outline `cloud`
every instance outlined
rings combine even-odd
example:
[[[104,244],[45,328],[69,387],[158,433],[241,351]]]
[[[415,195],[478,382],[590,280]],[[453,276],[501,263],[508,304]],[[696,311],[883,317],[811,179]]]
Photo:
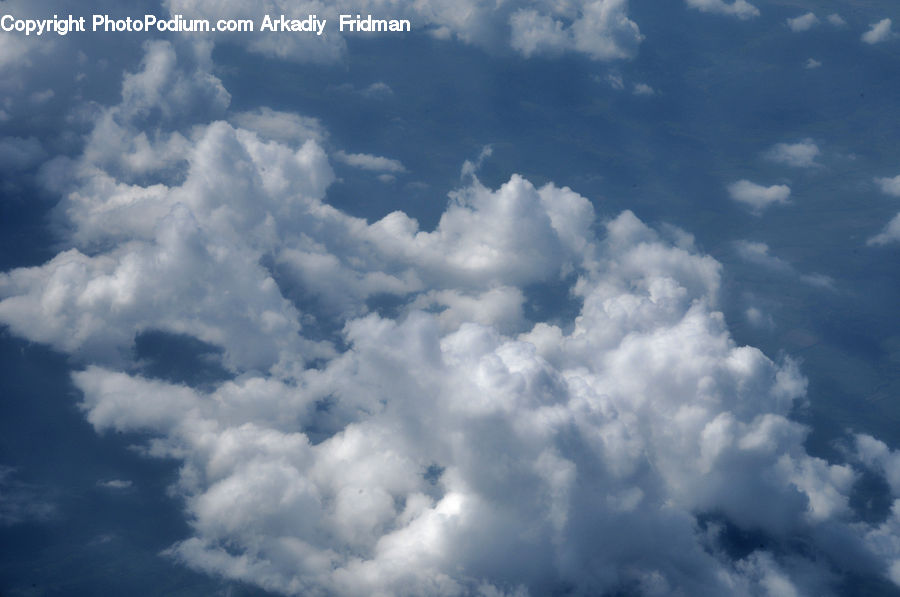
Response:
[[[733,16],[743,20],[759,16],[760,12],[757,7],[743,0],[735,0],[729,3],[724,0],[686,0],[688,6],[704,12]]]
[[[634,89],[633,91],[634,95],[645,96],[650,96],[655,94],[655,90],[650,86],[646,84],[642,83],[638,83],[634,85]]]
[[[808,168],[819,166],[815,161],[820,152],[817,145],[810,139],[806,139],[796,143],[778,143],[767,151],[764,155],[766,159],[794,167]]]
[[[748,307],[744,313],[746,321],[755,327],[760,328],[773,329],[775,324],[772,316],[755,307]]]
[[[165,554],[197,570],[240,580],[286,595],[506,595],[639,593],[707,595],[824,594],[837,569],[851,574],[894,566],[900,551],[890,540],[897,520],[860,523],[849,506],[857,469],[806,453],[807,428],[789,417],[807,390],[797,364],[734,342],[718,305],[723,267],[676,228],[653,229],[629,211],[597,218],[592,202],[566,186],[536,185],[517,173],[495,188],[483,184],[470,164],[435,226],[428,230],[400,210],[372,223],[341,212],[324,201],[334,177],[318,130],[306,118],[260,108],[228,117],[223,87],[202,62],[172,57],[166,45],[149,45],[141,69],[124,77],[121,104],[98,110],[80,156],[50,160],[39,177],[59,197],[60,242],[68,247],[44,264],[0,274],[0,320],[19,336],[51,344],[80,364],[72,375],[86,418],[97,431],[140,432],[146,456],[178,461],[177,497],[191,525]],[[138,374],[132,349],[136,335],[155,330],[190,336],[220,349],[228,378],[198,387]],[[575,312],[548,321],[534,314],[534,293],[565,285]],[[789,193],[748,183],[753,207],[786,200]],[[736,532],[765,538],[738,555],[729,542]]]
[[[731,198],[736,201],[746,204],[750,208],[752,212],[758,215],[765,209],[773,204],[780,204],[787,203],[790,193],[790,188],[786,185],[774,185],[767,187],[753,183],[747,180],[741,180],[728,185],[728,191]]]
[[[867,244],[871,246],[877,246],[884,245],[900,241],[900,213],[887,224],[882,232],[868,239]],[[900,175],[892,178],[888,177],[876,178],[875,182],[883,193],[896,197],[900,197]]]
[[[407,171],[402,163],[397,160],[361,153],[352,154],[339,150],[333,154],[336,160],[353,167],[376,172],[401,173]]]
[[[10,526],[32,522],[45,522],[58,516],[58,508],[48,497],[46,488],[41,487],[15,479],[18,471],[12,467],[0,465],[0,527]]]
[[[890,18],[886,18],[876,23],[871,25],[871,29],[863,34],[861,39],[866,43],[872,45],[889,40],[893,37],[892,29],[892,22]]]
[[[787,21],[788,27],[795,32],[801,32],[809,30],[820,22],[817,16],[813,12],[809,12],[794,18],[788,18]]]
[[[828,22],[834,26],[839,27],[846,25],[846,22],[839,14],[833,13],[827,17]]]
[[[39,164],[45,157],[45,152],[40,142],[34,137],[23,138],[17,137],[1,137],[0,142],[0,171],[12,172],[30,169]]]
[[[567,14],[558,10],[547,14],[533,8],[519,9],[510,16],[511,37],[510,45],[526,57],[540,53],[561,53],[565,51],[575,51],[583,53],[597,60],[611,60],[632,57],[643,38],[636,23],[627,18],[627,0],[590,0],[582,3],[575,14]],[[569,17],[571,24],[564,23],[561,17]]]
[[[882,232],[868,239],[867,244],[870,245],[884,245],[900,241],[900,212],[885,227]]]
[[[883,193],[900,198],[900,175],[891,178],[886,177],[882,178],[876,178],[875,181]]]
[[[366,97],[373,98],[384,98],[392,96],[394,93],[392,88],[386,83],[379,81],[372,84],[362,90],[361,94]]]
[[[133,486],[133,482],[129,480],[112,479],[114,480],[102,481],[98,481],[98,486],[108,489],[116,491],[121,491],[131,489]]]
[[[627,17],[627,0],[579,0],[563,3],[550,3],[538,0],[510,4],[467,0],[451,3],[434,0],[403,0],[391,4],[392,14],[398,18],[410,19],[417,30],[430,32],[440,39],[454,39],[488,49],[507,45],[525,56],[578,52],[597,60],[615,60],[632,57],[643,38],[636,23]],[[346,40],[333,26],[341,13],[378,14],[383,11],[383,3],[374,0],[330,3],[309,2],[301,5],[283,0],[275,0],[264,10],[257,0],[231,0],[226,7],[229,18],[256,18],[264,12],[303,18],[312,13],[328,21],[332,33],[322,37],[272,33],[216,34],[217,38],[244,45],[251,51],[288,60],[324,63],[340,60],[346,50]],[[189,14],[198,18],[218,19],[224,16],[222,3],[217,0],[165,0],[170,14]]]
[[[789,275],[797,277],[808,284],[822,288],[834,289],[834,280],[827,276],[820,274],[801,274],[788,262],[776,256],[770,254],[768,245],[765,243],[742,240],[734,242],[738,254],[743,260],[766,268],[784,275]]]
[[[804,68],[809,69],[814,69],[818,68],[822,66],[821,62],[810,57],[804,64]]]
[[[316,119],[286,112],[277,111],[264,107],[255,110],[237,113],[230,116],[228,121],[237,127],[254,132],[262,139],[279,142],[288,145],[299,145],[311,139],[320,144],[327,136],[327,132],[321,123]]]
[[[614,89],[618,91],[624,90],[625,86],[622,76],[618,74],[610,74],[606,77],[606,81],[610,84],[610,86]]]
[[[864,434],[857,434],[854,439],[857,457],[867,466],[876,470],[883,475],[890,487],[892,496],[896,498],[900,496],[900,452],[890,450],[885,443],[871,436]]]
[[[259,262],[271,222],[265,216],[291,207],[303,196],[320,197],[333,177],[324,152],[312,138],[298,148],[286,147],[220,121],[198,129],[191,142],[177,131],[148,135],[134,126],[153,110],[167,126],[188,125],[184,112],[176,114],[172,106],[209,106],[203,112],[215,115],[227,95],[216,78],[180,68],[167,42],[149,44],[140,71],[124,76],[122,103],[100,113],[80,160],[57,159],[45,168],[42,178],[49,188],[65,195],[57,210],[68,222],[72,247],[44,265],[0,275],[0,318],[14,329],[31,328],[30,335],[66,351],[77,351],[103,362],[121,362],[128,354],[135,335],[147,329],[190,334],[209,343],[228,347],[225,358],[230,367],[269,367],[281,358],[267,337],[279,328],[284,352],[294,354],[301,343],[297,312]],[[233,243],[235,237],[247,234],[258,243]],[[243,305],[238,316],[227,312],[234,301]],[[97,253],[96,246],[114,247]],[[152,185],[137,181],[153,178]],[[235,286],[226,290],[229,278]],[[264,334],[264,344],[255,343]]]

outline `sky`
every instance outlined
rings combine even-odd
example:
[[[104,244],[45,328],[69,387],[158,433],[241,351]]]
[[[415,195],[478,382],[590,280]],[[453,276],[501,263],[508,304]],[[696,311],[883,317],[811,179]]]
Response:
[[[513,597],[556,595],[766,597],[900,595],[900,161],[897,154],[900,45],[900,11],[887,0],[627,0],[415,1],[101,0],[74,7],[58,0],[1,1],[0,86],[0,595],[446,596]],[[323,32],[90,31],[94,16],[261,20],[268,16],[325,20]],[[340,13],[411,21],[409,33],[339,32]],[[69,15],[86,16],[87,32],[24,34],[14,23]]]

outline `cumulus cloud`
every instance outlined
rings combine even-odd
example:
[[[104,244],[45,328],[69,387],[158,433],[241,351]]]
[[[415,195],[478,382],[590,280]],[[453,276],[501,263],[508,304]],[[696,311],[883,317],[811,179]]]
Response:
[[[611,60],[632,57],[643,38],[636,23],[627,17],[627,0],[579,0],[561,3],[536,0],[511,4],[472,0],[450,3],[432,0],[424,1],[403,0],[391,3],[391,14],[397,18],[409,18],[416,29],[430,31],[439,38],[451,38],[488,48],[506,44],[526,57],[544,53],[579,52],[597,60]],[[376,0],[330,3],[310,2],[300,3],[276,0],[264,9],[258,0],[231,0],[225,7],[217,0],[165,0],[170,14],[188,14],[209,19],[230,18],[256,18],[263,12],[301,17],[313,14],[334,24],[340,14],[384,14],[384,4]],[[332,33],[321,38],[287,34],[217,34],[231,42],[244,44],[253,51],[290,60],[320,62],[339,60],[346,48],[346,37],[332,29]]]
[[[748,206],[752,212],[758,215],[770,205],[787,203],[790,195],[790,188],[786,185],[774,185],[767,187],[745,180],[741,180],[731,184],[727,187],[729,194],[732,199]]]
[[[812,139],[806,139],[796,143],[779,143],[772,147],[764,154],[767,159],[790,166],[806,168],[818,166],[815,160],[821,151]]]
[[[879,23],[872,24],[870,30],[864,33],[861,39],[866,43],[872,45],[886,41],[893,37],[892,28],[892,22],[890,18],[885,18],[878,22]]]
[[[743,20],[758,16],[760,12],[757,7],[743,0],[735,0],[729,3],[724,0],[686,0],[688,6],[704,12],[733,16]]]
[[[818,68],[822,66],[821,62],[810,57],[804,64],[804,68],[811,70]]]
[[[651,86],[644,83],[636,83],[633,90],[634,95],[643,96],[650,96],[655,94],[655,90]]]
[[[787,25],[792,31],[797,32],[807,31],[816,25],[820,23],[819,19],[814,13],[809,12],[800,16],[787,19]]]
[[[838,27],[846,25],[846,21],[837,13],[831,13],[827,18],[828,22],[832,25]]]
[[[353,167],[376,172],[401,173],[406,170],[402,163],[397,160],[369,154],[360,153],[352,154],[340,150],[334,153],[335,159],[341,162]]]
[[[735,343],[717,306],[722,266],[676,229],[653,230],[631,212],[597,218],[591,202],[566,186],[536,186],[518,174],[494,189],[479,182],[472,164],[431,231],[400,210],[372,223],[345,214],[324,201],[334,175],[313,129],[304,140],[305,120],[263,110],[215,121],[226,97],[218,80],[189,61],[169,60],[166,46],[149,46],[142,68],[126,78],[122,104],[100,111],[80,157],[53,160],[41,176],[59,195],[64,251],[45,264],[0,275],[0,321],[25,338],[52,344],[82,364],[73,376],[85,415],[97,431],[141,431],[146,455],[180,462],[174,493],[182,500],[191,530],[165,553],[186,565],[288,595],[510,595],[635,593],[704,595],[823,594],[834,570],[893,569],[900,547],[890,542],[897,518],[867,526],[854,517],[849,498],[858,473],[852,466],[812,456],[803,448],[809,430],[789,417],[807,389],[796,364]],[[136,373],[129,351],[136,335],[149,329],[188,335],[220,348],[230,378],[197,388]],[[567,284],[577,313],[554,321],[534,319],[528,306],[535,287]],[[728,547],[734,531],[765,535],[765,542],[739,555]],[[213,121],[194,122],[161,105],[204,105]],[[765,206],[784,193],[761,187],[765,196],[748,202]],[[277,121],[296,124],[286,137],[271,134]]]

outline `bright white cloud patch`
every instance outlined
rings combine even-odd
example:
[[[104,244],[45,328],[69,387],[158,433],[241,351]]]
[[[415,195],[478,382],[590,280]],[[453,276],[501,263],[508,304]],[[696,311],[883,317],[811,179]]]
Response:
[[[840,27],[846,25],[846,22],[839,14],[833,13],[827,17],[828,22],[833,26]]]
[[[736,17],[740,19],[748,19],[754,17],[759,16],[760,12],[758,8],[744,0],[734,0],[730,3],[725,0],[686,0],[688,6],[704,12],[727,15]]]
[[[765,153],[765,157],[770,160],[794,167],[801,167],[805,168],[814,167],[818,165],[815,160],[820,153],[818,146],[811,139],[807,139],[797,143],[779,143],[774,146]]]
[[[192,567],[291,595],[509,595],[645,593],[706,596],[818,594],[838,563],[847,571],[889,569],[900,557],[900,546],[889,542],[897,517],[871,526],[856,520],[848,502],[857,471],[807,454],[806,428],[788,417],[807,384],[791,360],[772,361],[756,348],[736,345],[717,306],[722,267],[679,231],[655,232],[629,211],[597,220],[592,203],[567,187],[534,185],[517,174],[495,189],[479,183],[472,163],[433,231],[398,210],[371,224],[330,207],[324,197],[334,178],[316,126],[283,113],[259,110],[209,122],[185,122],[174,106],[207,106],[201,113],[223,113],[229,96],[209,72],[183,68],[164,42],[149,46],[142,70],[126,77],[122,104],[100,111],[80,157],[56,160],[43,171],[43,182],[62,196],[58,212],[68,225],[67,249],[45,264],[0,274],[0,320],[22,337],[51,344],[87,364],[73,375],[87,420],[97,429],[147,433],[146,454],[181,462],[174,492],[183,499],[191,531],[166,553]],[[200,388],[135,375],[130,351],[136,335],[149,329],[188,335],[219,347],[231,379]],[[551,320],[529,317],[533,291],[567,283],[576,314]],[[790,189],[741,184],[752,208],[786,200]],[[731,530],[764,534],[769,543],[732,558],[728,543]],[[163,114],[159,128],[142,137],[136,124],[150,112]],[[803,553],[782,548],[802,542]],[[392,308],[374,308],[386,296]]]
[[[759,214],[770,205],[787,203],[790,195],[790,188],[786,185],[774,185],[767,187],[745,180],[741,180],[727,186],[729,194],[732,199],[748,206],[754,213]]]
[[[886,18],[870,26],[870,30],[866,32],[862,35],[862,41],[871,45],[886,41],[893,37],[892,28],[892,21],[890,18]]]
[[[787,21],[788,27],[795,32],[800,32],[809,30],[820,22],[817,16],[813,12],[809,12],[794,18],[788,18]]]

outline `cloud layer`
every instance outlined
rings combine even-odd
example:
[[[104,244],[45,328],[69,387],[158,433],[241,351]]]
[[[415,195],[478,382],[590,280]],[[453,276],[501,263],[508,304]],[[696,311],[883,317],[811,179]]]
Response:
[[[339,14],[373,14],[375,18],[403,18],[411,20],[415,29],[428,31],[440,38],[451,38],[488,48],[506,46],[526,56],[545,53],[578,52],[597,60],[610,60],[632,57],[643,38],[636,23],[627,17],[628,0],[578,0],[563,3],[538,0],[509,4],[483,0],[467,0],[452,2],[404,0],[387,4],[377,1],[325,3],[313,0],[298,3],[280,0],[264,3],[257,0],[231,0],[225,3],[215,0],[166,0],[165,4],[171,14],[189,14],[211,19],[224,18],[255,18],[264,13],[303,17],[314,14],[335,26]],[[247,45],[251,51],[295,61],[331,62],[340,58],[346,47],[346,35],[332,29],[333,33],[325,38],[306,37],[287,34],[223,34],[222,39]]]
[[[496,189],[484,186],[470,168],[433,231],[398,210],[373,223],[346,215],[324,201],[334,177],[322,139],[328,134],[312,119],[266,109],[229,114],[230,95],[206,67],[208,53],[184,61],[166,41],[149,44],[140,71],[126,75],[120,104],[99,110],[80,156],[54,159],[41,170],[41,181],[63,198],[57,209],[69,248],[43,265],[0,274],[0,320],[20,336],[53,345],[85,365],[74,376],[86,417],[96,429],[145,433],[145,454],[182,462],[174,493],[182,498],[192,532],[166,552],[191,567],[292,595],[507,595],[624,592],[658,595],[828,594],[833,572],[881,572],[900,582],[900,548],[890,542],[897,515],[870,526],[859,521],[848,504],[858,470],[809,455],[804,448],[807,429],[788,417],[807,386],[795,363],[734,342],[716,305],[722,267],[679,231],[657,232],[628,211],[598,220],[591,202],[565,186],[536,186],[517,174]],[[219,348],[229,379],[202,389],[138,374],[131,354],[136,336],[149,331],[191,336]],[[567,286],[573,315],[534,316],[533,295],[560,284]],[[789,190],[741,181],[732,194],[756,208],[786,200]],[[765,542],[737,553],[729,538],[734,531],[763,534]],[[893,458],[871,445],[861,462],[893,472]],[[334,159],[388,168],[393,161],[361,154],[333,154]],[[789,268],[760,245],[746,245],[768,265]],[[596,3],[597,19],[614,18],[620,2]],[[801,554],[782,548],[798,539],[809,547]],[[213,115],[199,123],[187,115]]]

